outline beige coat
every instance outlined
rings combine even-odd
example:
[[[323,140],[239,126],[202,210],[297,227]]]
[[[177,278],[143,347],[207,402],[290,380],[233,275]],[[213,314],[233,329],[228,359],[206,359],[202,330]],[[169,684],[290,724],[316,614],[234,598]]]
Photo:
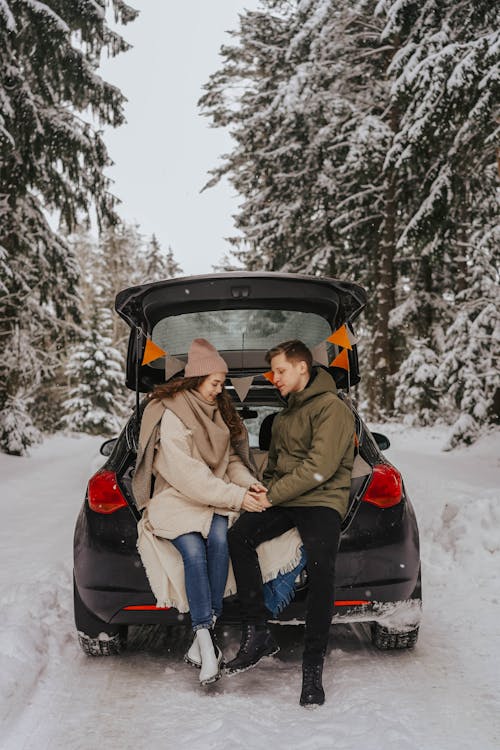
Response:
[[[209,532],[214,513],[229,516],[232,523],[240,511],[244,496],[247,490],[256,480],[228,445],[218,468],[219,477],[203,462],[192,434],[172,411],[166,409],[161,420],[160,433],[160,443],[153,462],[153,468],[156,478],[154,495],[147,505],[148,518],[156,535],[167,539],[171,539],[188,532],[199,532],[206,538]]]

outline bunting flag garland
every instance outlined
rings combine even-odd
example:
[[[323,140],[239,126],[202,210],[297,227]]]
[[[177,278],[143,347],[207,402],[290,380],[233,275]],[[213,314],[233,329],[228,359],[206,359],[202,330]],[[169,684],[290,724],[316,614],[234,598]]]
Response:
[[[345,323],[335,331],[327,338],[319,343],[311,349],[314,362],[327,367],[338,367],[350,372],[348,351],[359,341],[353,332]],[[185,361],[171,355],[148,338],[146,342],[141,365],[145,366],[165,355],[165,380],[167,381],[178,373],[183,371],[186,365]],[[230,377],[229,379],[240,401],[244,402],[253,383],[254,376],[246,377]],[[341,348],[340,353],[329,363],[327,341]],[[274,376],[272,370],[260,374],[274,386]]]
[[[146,365],[155,360],[167,354],[167,352],[160,347],[155,344],[152,340],[148,339],[147,338],[144,353],[142,361],[142,366]]]
[[[254,379],[254,376],[247,376],[249,377],[235,378],[229,378],[230,381],[241,402],[245,402],[244,401],[250,389]]]
[[[171,355],[167,355],[165,361],[165,381],[167,381],[175,375],[185,369],[186,364],[185,362]]]
[[[343,349],[334,359],[330,364],[330,367],[338,367],[347,370],[349,373],[349,361],[347,349]]]
[[[329,361],[326,343],[326,341],[323,341],[312,349],[311,351],[314,360],[318,363],[322,365],[329,366]]]
[[[352,346],[349,338],[346,325],[342,325],[342,326],[330,335],[326,340],[341,347],[352,350]]]

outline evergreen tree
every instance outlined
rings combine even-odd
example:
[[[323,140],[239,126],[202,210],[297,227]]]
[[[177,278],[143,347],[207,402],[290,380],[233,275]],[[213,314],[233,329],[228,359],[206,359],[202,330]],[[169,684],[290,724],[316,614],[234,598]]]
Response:
[[[493,107],[498,95],[499,34],[496,28],[496,6],[488,0],[470,3],[465,0],[411,0],[358,0],[354,2],[326,0],[263,0],[261,11],[243,14],[234,44],[222,48],[223,67],[210,78],[200,105],[216,126],[228,127],[237,145],[213,174],[210,186],[226,174],[243,199],[236,221],[244,240],[233,239],[238,258],[250,269],[288,270],[346,276],[363,284],[370,293],[364,337],[365,387],[371,417],[392,414],[399,367],[403,383],[407,381],[409,364],[415,357],[414,342],[424,342],[440,358],[446,331],[453,319],[455,294],[467,285],[474,220],[487,222],[486,206],[494,192],[487,175],[494,158],[496,126]],[[422,394],[416,389],[414,407],[406,397],[405,408],[418,411]],[[426,404],[426,420],[439,402],[433,398]],[[403,402],[402,390],[398,392],[398,409]]]
[[[63,425],[76,432],[84,432],[95,435],[115,435],[120,427],[120,417],[124,416],[123,403],[123,383],[124,359],[120,352],[112,346],[111,337],[105,332],[111,328],[110,313],[97,302],[81,342],[70,349],[66,370],[66,374],[70,382],[69,396],[62,405],[64,410]]]
[[[442,392],[436,385],[439,367],[439,361],[436,352],[430,348],[425,340],[414,339],[410,354],[400,368],[397,377],[395,393],[395,415],[403,417],[408,424],[431,425],[435,423]]]
[[[94,282],[98,284],[101,289],[101,305],[108,310],[114,310],[114,304],[117,293],[127,287],[144,282],[142,265],[143,259],[142,245],[143,241],[137,226],[120,223],[104,229],[99,238],[99,246],[97,255],[99,259],[93,272]],[[125,355],[128,341],[129,329],[123,320],[117,315],[113,315],[110,322],[111,328],[110,333],[112,345]]]
[[[214,174],[212,183],[226,173],[245,200],[235,223],[243,231],[245,248],[238,256],[249,268],[262,267],[275,270],[320,273],[353,278],[368,287],[372,301],[367,313],[372,331],[365,345],[373,370],[371,401],[382,409],[390,394],[387,377],[394,371],[389,314],[394,305],[395,191],[392,177],[384,174],[384,161],[393,136],[395,117],[389,106],[389,85],[384,76],[394,47],[380,41],[383,23],[374,17],[375,3],[341,3],[330,0],[312,0],[308,2],[282,3],[268,2],[269,13],[249,13],[242,19],[238,46],[223,48],[224,68],[212,77],[200,105],[216,124],[229,126],[238,145]],[[241,93],[231,98],[232,86]]]
[[[174,278],[182,274],[183,270],[179,263],[175,260],[174,252],[169,244],[166,257],[165,270],[165,274],[164,278]]]
[[[497,7],[488,0],[471,3],[460,0],[446,0],[440,3],[430,0],[404,4],[391,0],[381,0],[377,10],[387,18],[382,39],[402,39],[387,72],[391,79],[391,104],[399,113],[399,126],[386,157],[385,168],[392,169],[409,189],[398,191],[398,210],[404,218],[398,229],[396,263],[405,288],[400,307],[392,313],[393,323],[409,333],[401,349],[407,350],[413,336],[428,339],[430,347],[440,354],[446,329],[452,323],[454,308],[448,301],[468,285],[468,279],[474,222],[489,223],[488,210],[495,188],[490,175],[495,159],[495,142],[498,131],[494,109],[498,96],[499,33],[497,29]]]
[[[115,296],[124,287],[165,278],[181,271],[171,249],[164,255],[155,235],[145,247],[137,227],[121,223],[102,231],[99,241],[81,228],[67,239],[78,260],[79,272],[78,296],[81,321],[77,338],[69,350],[65,373],[71,384],[66,389],[67,396],[61,408],[64,413],[63,424],[73,430],[101,434],[110,434],[116,432],[119,421],[131,404],[130,393],[124,388],[124,366],[130,329],[113,313]],[[109,387],[109,396],[104,392]]]
[[[110,162],[99,130],[79,115],[90,112],[99,123],[117,126],[123,121],[123,97],[117,89],[103,81],[95,72],[103,49],[114,55],[129,46],[107,26],[105,8],[112,5],[118,20],[127,23],[137,14],[121,0],[82,0],[77,3],[65,3],[60,1],[1,0],[0,8],[0,226],[0,339],[3,351],[12,352],[23,342],[22,358],[14,362],[11,356],[3,357],[0,366],[0,448],[9,451],[13,444],[9,437],[13,422],[10,411],[12,404],[23,403],[23,429],[17,421],[15,444],[27,448],[35,436],[30,415],[29,395],[40,379],[51,377],[59,360],[57,344],[47,353],[45,343],[60,339],[63,319],[78,317],[78,301],[76,296],[77,266],[66,242],[48,223],[46,212],[58,213],[62,222],[71,230],[79,215],[88,213],[91,204],[95,205],[99,222],[114,220],[114,199],[109,192],[109,181],[103,170]]]
[[[162,250],[160,244],[154,233],[141,255],[142,281],[145,283],[164,279],[173,278],[179,275],[183,272],[181,267],[175,259],[173,251],[170,245],[166,254]]]
[[[500,370],[500,230],[496,221],[494,201],[490,201],[490,207],[492,211],[491,222],[484,227],[478,226],[471,239],[472,246],[468,260],[468,284],[466,288],[458,292],[454,304],[455,318],[446,333],[443,358],[439,370],[438,382],[449,394],[456,406],[458,415],[454,422],[446,447],[451,448],[460,443],[472,443],[486,425],[500,422],[500,389],[498,377]]]

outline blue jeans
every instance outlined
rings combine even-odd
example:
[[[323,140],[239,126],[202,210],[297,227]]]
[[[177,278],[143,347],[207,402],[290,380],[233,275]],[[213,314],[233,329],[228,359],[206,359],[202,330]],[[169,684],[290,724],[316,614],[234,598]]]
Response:
[[[208,537],[206,541],[199,532],[192,532],[181,535],[171,540],[182,556],[184,565],[186,591],[190,612],[193,630],[212,627],[213,622],[213,616],[219,616],[222,611],[223,595],[227,578],[229,562],[229,556],[227,538],[227,517],[214,513]]]

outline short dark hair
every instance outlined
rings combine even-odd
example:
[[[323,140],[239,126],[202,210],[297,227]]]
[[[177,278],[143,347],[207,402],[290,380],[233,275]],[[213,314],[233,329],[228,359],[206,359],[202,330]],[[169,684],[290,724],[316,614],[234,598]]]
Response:
[[[280,354],[284,354],[286,359],[294,362],[305,361],[310,375],[312,371],[313,356],[309,348],[300,340],[296,339],[293,340],[285,341],[268,350],[265,356],[265,360],[270,365],[272,358]]]

